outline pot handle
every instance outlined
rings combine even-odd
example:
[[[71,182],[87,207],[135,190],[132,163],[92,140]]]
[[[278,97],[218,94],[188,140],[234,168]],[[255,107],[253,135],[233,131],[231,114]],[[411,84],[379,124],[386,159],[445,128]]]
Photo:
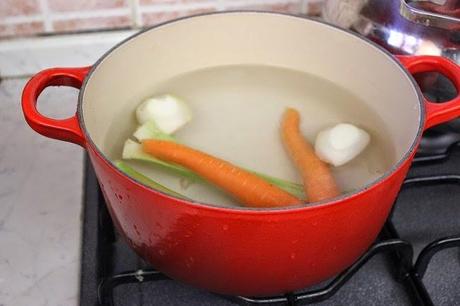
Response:
[[[441,103],[435,103],[431,102],[425,98],[426,116],[424,129],[427,129],[431,127],[454,119],[460,116],[460,67],[450,60],[439,56],[396,56],[407,69],[412,74],[423,72],[439,72],[451,80],[456,88],[457,96],[453,99],[447,102]]]
[[[76,114],[69,118],[65,119],[55,119],[44,116],[37,109],[37,100],[42,91],[47,87],[52,86],[69,86],[80,89],[87,74],[91,67],[81,67],[77,68],[53,68],[44,70],[36,74],[28,81],[23,90],[22,97],[22,107],[25,119],[32,129],[44,136],[74,143],[84,147],[86,143],[84,135],[80,127]]]

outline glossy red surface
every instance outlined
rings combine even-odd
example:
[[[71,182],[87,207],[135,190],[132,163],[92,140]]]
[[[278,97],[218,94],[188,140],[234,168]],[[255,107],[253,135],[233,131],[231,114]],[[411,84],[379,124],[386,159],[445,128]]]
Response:
[[[438,72],[449,78],[453,83],[457,91],[457,97],[452,100],[445,103],[432,103],[426,100],[426,116],[425,129],[453,119],[460,115],[460,67],[453,62],[445,58],[436,56],[398,56],[398,58],[408,70],[409,72],[413,74],[425,72]]]
[[[220,293],[248,295],[269,295],[291,291],[317,283],[334,275],[352,264],[374,241],[388,215],[394,200],[410,164],[409,160],[393,175],[370,189],[347,199],[326,205],[273,211],[259,211],[227,209],[196,205],[162,195],[136,183],[118,172],[96,151],[89,147],[90,156],[110,208],[110,212],[117,226],[135,250],[157,268],[171,277],[205,289]]]
[[[68,86],[80,89],[85,78],[91,67],[80,67],[76,68],[54,68],[41,71],[31,78],[24,88],[22,96],[22,106],[24,115],[27,122],[36,132],[48,137],[71,142],[84,146],[86,142],[76,115],[66,119],[60,120],[49,118],[44,116],[39,113],[36,107],[38,97],[45,88],[51,86]]]
[[[135,250],[155,267],[175,279],[218,293],[256,296],[283,293],[307,287],[331,277],[342,271],[354,262],[373,242],[383,226],[410,165],[415,152],[411,152],[399,168],[367,189],[333,202],[302,208],[270,210],[252,210],[221,208],[191,203],[171,197],[141,185],[120,172],[89,142],[85,140],[76,117],[64,120],[49,119],[39,114],[35,107],[37,97],[45,87],[55,85],[67,85],[79,87],[88,68],[75,69],[56,69],[46,70],[33,77],[25,87],[22,102],[26,119],[33,129],[48,137],[74,142],[86,147],[95,170],[111,215],[117,228]],[[447,60],[433,57],[401,57],[400,59],[412,73],[435,70],[447,74],[460,89],[460,68]],[[437,105],[427,102],[425,129],[460,115],[460,101],[458,97],[449,103]]]

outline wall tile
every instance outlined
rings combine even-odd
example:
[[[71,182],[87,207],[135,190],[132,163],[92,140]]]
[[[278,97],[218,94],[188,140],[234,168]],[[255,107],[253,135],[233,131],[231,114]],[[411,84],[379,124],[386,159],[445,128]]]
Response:
[[[260,2],[252,4],[251,1],[246,1],[250,3],[232,3],[232,1],[228,1],[224,4],[225,9],[232,10],[259,10],[279,12],[290,13],[299,13],[301,7],[300,2],[290,2],[286,3],[286,1],[281,1],[273,3],[260,3]]]
[[[35,34],[44,32],[44,26],[43,22],[30,22],[30,23],[8,24],[9,25],[0,24],[0,37],[6,37],[27,36],[33,35]]]
[[[38,4],[38,0],[0,0],[0,18],[5,17],[22,16],[27,15],[31,15],[39,13],[40,9]]]
[[[320,0],[315,0],[317,1],[307,1],[306,9],[306,13],[309,15],[314,16],[319,16],[321,13],[321,11],[323,4],[324,1]]]
[[[218,2],[218,0],[139,0],[139,3],[142,5],[146,5],[165,4],[188,4],[193,3],[212,2]]]
[[[216,11],[214,7],[210,7],[208,8],[188,10],[177,10],[169,12],[160,12],[142,13],[142,22],[143,26],[149,26],[153,25],[170,20],[186,16]]]
[[[128,0],[80,0],[76,1],[68,0],[48,0],[48,6],[51,11],[57,12],[80,11],[87,11],[101,9],[117,8],[124,7],[128,6]]]
[[[53,25],[56,32],[71,32],[89,30],[109,29],[116,28],[123,28],[130,27],[131,23],[131,19],[130,16],[115,16],[113,17],[105,17],[83,18],[79,19],[59,20],[54,22]]]
[[[0,0],[0,38],[15,35],[31,35],[45,32],[43,21],[47,24],[47,33],[81,31],[132,27],[134,23],[132,20],[140,20],[136,25],[148,26],[184,16],[214,11],[218,9],[229,10],[263,10],[293,13],[307,13],[311,15],[320,15],[321,5],[324,0],[194,0],[60,0],[45,0],[49,11],[41,12],[40,0]],[[131,7],[136,3],[139,7]]]
[[[182,15],[179,11],[172,11],[170,12],[163,12],[143,13],[141,16],[141,21],[143,26],[148,26],[153,25],[164,22],[170,20],[178,18]]]

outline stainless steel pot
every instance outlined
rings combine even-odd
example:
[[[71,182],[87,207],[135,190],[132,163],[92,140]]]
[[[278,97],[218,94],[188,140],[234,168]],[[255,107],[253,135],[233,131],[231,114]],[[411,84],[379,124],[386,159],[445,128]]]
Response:
[[[393,53],[400,54],[423,55],[440,55],[448,58],[460,65],[460,0],[455,0],[327,0],[323,8],[322,16],[325,20],[341,27],[353,30],[375,41]]]

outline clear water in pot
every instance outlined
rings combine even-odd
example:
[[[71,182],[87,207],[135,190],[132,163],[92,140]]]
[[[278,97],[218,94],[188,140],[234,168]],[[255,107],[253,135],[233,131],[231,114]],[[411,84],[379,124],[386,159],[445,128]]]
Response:
[[[390,141],[387,136],[385,125],[381,118],[350,92],[330,82],[302,72],[280,68],[261,66],[225,66],[191,72],[176,77],[154,87],[150,95],[169,93],[179,96],[189,103],[194,116],[191,122],[175,135],[182,143],[229,161],[237,165],[273,176],[301,183],[300,178],[288,157],[282,145],[279,132],[280,119],[286,107],[296,108],[301,114],[301,129],[312,144],[318,132],[323,129],[342,122],[352,123],[364,129],[371,134],[371,143],[363,153],[354,160],[344,166],[333,168],[333,173],[343,192],[349,192],[361,187],[382,175],[395,161],[395,155]],[[168,187],[198,201],[225,206],[238,204],[233,199],[211,186],[204,183],[189,184],[175,175],[139,162],[129,162],[133,167]],[[121,158],[121,152],[113,158]]]

